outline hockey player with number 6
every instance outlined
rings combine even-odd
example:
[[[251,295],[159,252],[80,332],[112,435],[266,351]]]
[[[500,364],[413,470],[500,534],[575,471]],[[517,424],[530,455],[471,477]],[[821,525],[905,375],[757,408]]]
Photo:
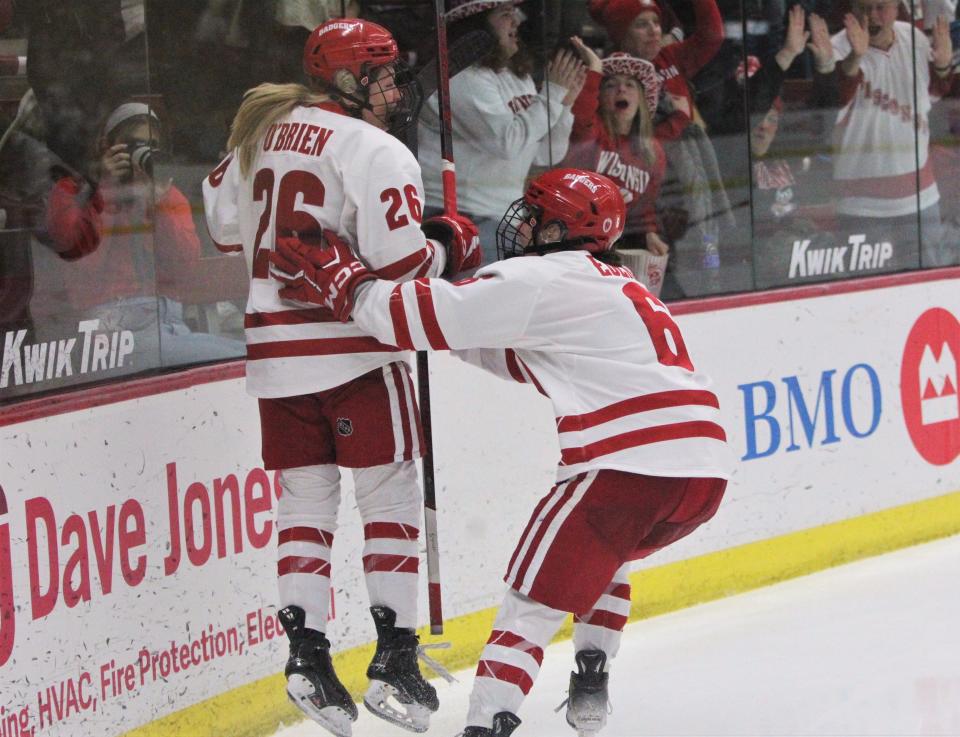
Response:
[[[421,99],[416,82],[398,57],[397,44],[386,29],[370,21],[338,19],[317,27],[307,40],[302,61],[310,86],[265,84],[248,91],[234,121],[226,159],[203,181],[204,202],[210,234],[221,250],[244,252],[252,278],[245,318],[247,390],[259,399],[264,468],[279,469],[282,494],[277,510],[280,617],[291,644],[286,671],[288,696],[299,708],[338,737],[349,737],[358,709],[334,672],[326,635],[330,596],[331,554],[340,497],[340,467],[351,468],[364,533],[363,568],[378,639],[364,703],[373,713],[412,731],[424,732],[439,703],[434,689],[421,675],[417,661],[418,534],[423,504],[414,461],[421,455],[421,428],[406,355],[399,347],[378,341],[353,324],[343,324],[299,292],[287,290],[269,274],[268,256],[283,239],[319,244],[324,231],[338,232],[382,278],[397,280],[453,274],[479,265],[480,252],[473,224],[460,218],[439,216],[421,224],[423,192],[420,169],[413,155],[390,134],[415,121]]]
[[[508,379],[530,384],[553,401],[561,454],[556,485],[537,505],[516,547],[505,578],[509,586],[477,670],[464,737],[508,737],[518,725],[517,711],[538,673],[545,648],[569,611],[575,614],[576,673],[572,672],[566,718],[581,736],[595,734],[606,724],[608,672],[630,609],[629,564],[689,534],[715,514],[733,466],[712,382],[695,365],[680,330],[667,308],[618,263],[613,247],[624,228],[625,206],[617,185],[603,175],[576,169],[558,169],[539,176],[505,214],[497,231],[499,261],[477,271],[476,277],[453,284],[429,278],[400,285],[374,277],[342,241],[329,233],[325,248],[286,240],[271,257],[271,269],[295,294],[331,308],[340,319],[348,319],[384,343],[406,348],[453,350],[460,357]]]

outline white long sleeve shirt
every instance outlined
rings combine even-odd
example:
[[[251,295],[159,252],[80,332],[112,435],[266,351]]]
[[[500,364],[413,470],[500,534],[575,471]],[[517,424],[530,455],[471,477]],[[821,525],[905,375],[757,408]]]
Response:
[[[498,262],[480,269],[476,278],[457,283],[422,279],[400,285],[383,280],[360,286],[352,316],[358,325],[382,342],[407,348],[455,350],[457,356],[504,378],[533,385],[553,402],[561,451],[557,477],[559,482],[587,470],[608,469],[667,477],[729,477],[733,464],[717,399],[706,376],[695,369],[679,329],[665,306],[623,268],[605,265],[581,250]]]
[[[561,103],[568,90],[550,82],[538,93],[530,76],[520,78],[507,69],[496,72],[491,69],[474,65],[453,77],[450,82],[453,153],[456,165],[458,206],[460,210],[475,217],[501,217],[511,203],[522,195],[524,183],[532,164],[557,165],[566,154],[573,123],[571,108]],[[419,157],[424,179],[428,205],[442,207],[442,190],[438,98],[433,94],[424,105],[419,122]]]

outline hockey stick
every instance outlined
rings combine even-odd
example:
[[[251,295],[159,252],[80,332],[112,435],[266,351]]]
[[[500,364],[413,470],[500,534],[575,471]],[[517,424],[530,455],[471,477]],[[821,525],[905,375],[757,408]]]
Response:
[[[424,433],[425,451],[423,455],[424,505],[429,608],[431,635],[443,634],[442,598],[441,594],[433,453],[429,379],[429,364],[426,351],[417,353],[418,384],[421,416]],[[441,126],[441,148],[444,209],[446,214],[457,214],[456,185],[452,149],[452,127],[450,110],[449,87],[450,70],[446,34],[443,0],[435,0],[437,45],[436,66],[437,89]]]

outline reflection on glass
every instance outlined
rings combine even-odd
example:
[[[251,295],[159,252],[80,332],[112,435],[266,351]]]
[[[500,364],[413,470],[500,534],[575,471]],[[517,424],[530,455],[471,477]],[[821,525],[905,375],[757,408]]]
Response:
[[[237,309],[223,299],[236,293],[226,285],[237,273],[212,266],[194,226],[194,211],[199,203],[199,183],[184,175],[190,164],[170,146],[158,112],[167,106],[163,97],[149,94],[145,9],[143,3],[125,3],[109,13],[99,4],[39,0],[24,5],[0,40],[0,217],[0,328],[5,368],[0,375],[0,400],[168,366],[242,355],[242,342],[198,333],[200,329],[221,327],[229,321],[213,318]],[[154,65],[159,79],[168,70],[175,79],[188,70],[169,68],[166,57]],[[174,128],[181,120],[175,105],[168,112]],[[182,299],[190,301],[187,318]]]
[[[960,98],[960,78],[957,74],[957,65],[960,60],[960,20],[947,21],[955,16],[956,2],[927,2],[924,11],[924,25],[930,35],[935,57],[931,66],[934,85],[933,105],[930,114],[930,144],[929,157],[940,194],[939,206],[941,222],[930,229],[925,219],[921,221],[921,263],[923,267],[955,265],[960,262]],[[943,50],[948,43],[953,53],[948,66],[938,66],[947,58]]]
[[[758,288],[801,283],[822,279],[825,260],[828,265],[833,243],[833,206],[829,198],[832,173],[829,167],[829,147],[824,141],[833,122],[826,122],[827,113],[807,107],[807,99],[810,95],[810,82],[806,75],[806,59],[803,55],[808,39],[807,16],[802,6],[794,5],[787,13],[782,45],[773,56],[764,60],[749,56],[741,68],[751,114],[749,131],[750,139],[754,261],[755,282]],[[794,70],[805,76],[787,79],[787,74]],[[813,260],[808,264],[808,252]]]
[[[45,334],[57,325],[56,335],[66,337],[74,332],[91,331],[90,371],[134,372],[161,365],[180,365],[238,356],[243,348],[237,340],[195,333],[185,322],[178,290],[193,283],[200,261],[201,245],[194,225],[190,203],[162,167],[163,128],[157,115],[146,103],[133,101],[120,104],[107,118],[99,138],[100,176],[96,196],[102,204],[100,246],[73,261],[51,260],[46,269],[47,288],[34,298],[35,314],[45,314]],[[60,228],[70,230],[71,210],[57,207],[51,217],[66,221]]]
[[[613,2],[594,5],[594,17],[605,29],[614,48],[651,62],[657,70],[662,88],[654,115],[654,132],[666,155],[667,170],[658,206],[662,223],[660,235],[671,250],[663,293],[667,299],[726,291],[732,288],[729,266],[740,259],[734,255],[735,221],[725,182],[726,162],[718,160],[715,142],[707,133],[708,128],[698,108],[692,83],[695,75],[715,74],[718,53],[723,41],[723,19],[715,0],[695,0],[674,8],[687,16],[687,24],[674,19],[667,6],[652,2],[629,3]]]
[[[583,66],[570,50],[561,51],[546,67],[546,82],[539,91],[532,76],[533,63],[520,38],[521,19],[512,2],[478,3],[467,0],[450,0],[447,19],[450,46],[477,29],[487,29],[495,38],[490,52],[451,79],[450,86],[454,153],[457,167],[457,193],[460,210],[477,222],[485,264],[496,260],[495,233],[501,218],[511,203],[522,195],[526,178],[533,164],[544,166],[556,165],[566,153],[573,120],[571,108],[584,80]],[[418,144],[428,208],[435,212],[443,203],[440,155],[440,129],[437,95],[429,97],[420,116]]]
[[[823,273],[838,277],[858,276],[917,267],[922,263],[936,266],[949,260],[940,237],[939,193],[929,155],[931,94],[943,86],[934,66],[947,65],[952,54],[948,37],[930,40],[907,21],[897,20],[898,4],[892,0],[857,2],[843,20],[843,28],[825,42],[826,28],[822,21],[816,21],[813,29],[818,77],[835,88],[838,110],[834,128],[834,175],[837,191],[837,227],[835,248]],[[918,219],[927,236],[922,255],[919,242]]]
[[[960,87],[954,66],[960,31],[954,0],[914,2],[912,25],[906,3],[893,0],[856,0],[849,10],[818,0],[754,2],[731,0],[539,0],[447,1],[450,49],[476,29],[486,29],[493,42],[475,57],[452,59],[454,145],[461,209],[478,221],[487,261],[495,258],[495,227],[530,175],[561,164],[587,167],[614,178],[626,198],[630,223],[621,247],[668,259],[663,294],[666,299],[748,289],[790,285],[958,263],[960,254]],[[247,280],[243,260],[219,255],[204,228],[198,229],[201,178],[221,159],[242,92],[262,82],[303,81],[302,44],[313,28],[335,14],[362,15],[389,28],[415,71],[431,56],[433,5],[326,0],[314,3],[120,3],[106,11],[100,3],[33,0],[0,19],[0,338],[15,358],[0,375],[0,400],[131,372],[239,355]],[[424,107],[416,141],[431,212],[442,205],[436,96]],[[116,128],[106,120],[124,102],[150,108]],[[634,60],[616,68],[616,50]],[[135,337],[129,354],[124,330]]]

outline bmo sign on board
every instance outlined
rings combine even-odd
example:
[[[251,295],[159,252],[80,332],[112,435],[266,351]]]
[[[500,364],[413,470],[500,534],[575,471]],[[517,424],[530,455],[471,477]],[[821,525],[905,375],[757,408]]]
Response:
[[[831,367],[812,374],[783,376],[779,382],[767,380],[738,385],[742,394],[746,452],[740,458],[745,461],[842,442],[846,439],[861,440],[870,436],[878,429],[884,406],[883,386],[892,384],[890,374],[897,369],[881,359],[874,365],[865,361],[849,366]],[[904,421],[914,448],[929,464],[946,465],[960,457],[960,402],[957,361],[960,356],[960,323],[951,311],[938,307],[927,310],[913,323],[905,342],[899,368],[900,397]]]
[[[904,420],[913,445],[922,457],[931,464],[947,465],[960,456],[960,402],[958,398],[957,359],[960,355],[960,324],[951,312],[941,308],[932,308],[923,313],[912,326],[905,345],[901,369],[900,383]]]

